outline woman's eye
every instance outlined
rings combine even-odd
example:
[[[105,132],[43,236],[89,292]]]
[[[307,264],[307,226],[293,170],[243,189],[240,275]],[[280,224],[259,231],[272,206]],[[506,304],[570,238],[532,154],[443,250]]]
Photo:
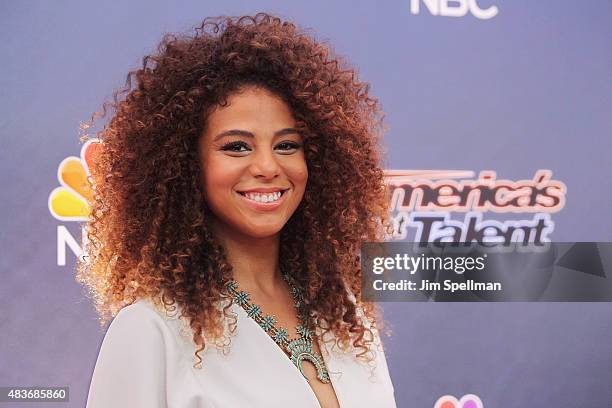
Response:
[[[300,148],[301,144],[294,142],[283,142],[276,145],[276,149],[277,149],[283,152],[287,152],[291,153]]]
[[[249,146],[244,142],[240,141],[236,141],[238,142],[230,142],[222,146],[221,150],[226,151],[232,152],[239,153],[245,152],[250,150]]]

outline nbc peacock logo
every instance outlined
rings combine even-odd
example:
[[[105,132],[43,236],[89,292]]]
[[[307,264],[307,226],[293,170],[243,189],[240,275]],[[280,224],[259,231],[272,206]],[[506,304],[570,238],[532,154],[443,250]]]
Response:
[[[91,203],[93,199],[93,192],[90,169],[96,154],[103,144],[97,139],[90,139],[81,148],[80,157],[70,156],[61,161],[58,167],[57,174],[59,185],[51,191],[48,200],[48,207],[52,216],[61,222],[86,222],[91,211]],[[65,225],[57,225],[57,266],[66,266],[66,248],[70,249],[78,258],[82,256],[82,247],[72,235]]]

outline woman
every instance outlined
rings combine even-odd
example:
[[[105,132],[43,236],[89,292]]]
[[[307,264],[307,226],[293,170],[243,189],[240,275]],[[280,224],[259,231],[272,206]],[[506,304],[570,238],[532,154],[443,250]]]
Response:
[[[377,102],[368,95],[367,85],[357,80],[353,70],[342,67],[326,47],[303,34],[293,25],[265,13],[254,17],[207,19],[193,36],[165,36],[157,54],[145,57],[142,68],[129,74],[126,88],[115,96],[115,114],[99,136],[103,145],[92,170],[96,194],[88,228],[87,261],[78,265],[78,279],[88,287],[104,322],[115,315],[103,342],[91,382],[88,407],[394,407],[393,389],[378,333],[374,305],[361,303],[359,249],[361,241],[380,239],[387,224],[383,174],[379,166],[378,134],[380,115]]]

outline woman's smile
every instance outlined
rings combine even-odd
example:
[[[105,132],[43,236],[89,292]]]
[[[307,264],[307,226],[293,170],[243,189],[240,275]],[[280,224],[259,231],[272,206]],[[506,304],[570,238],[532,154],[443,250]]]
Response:
[[[238,193],[242,199],[256,211],[273,211],[279,208],[282,204],[290,189],[274,188],[263,188],[259,189],[255,189],[246,191],[239,191]]]

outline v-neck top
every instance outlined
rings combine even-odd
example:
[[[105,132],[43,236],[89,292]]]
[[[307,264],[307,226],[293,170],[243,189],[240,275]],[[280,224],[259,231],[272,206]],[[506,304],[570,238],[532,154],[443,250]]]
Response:
[[[142,299],[121,310],[110,324],[103,341],[94,370],[88,395],[87,408],[253,408],[264,407],[321,408],[316,395],[297,367],[264,330],[240,307],[234,304],[231,309],[237,317],[235,332],[230,336],[231,342],[228,352],[224,353],[211,345],[201,352],[202,368],[194,368],[196,346],[192,339],[191,330],[184,320],[161,311],[148,299]],[[344,352],[324,341],[318,342],[341,408],[375,407],[380,408],[395,408],[394,392],[383,350],[377,333],[375,333],[375,369],[354,358],[354,353]],[[327,333],[325,340],[333,339],[333,334]]]

